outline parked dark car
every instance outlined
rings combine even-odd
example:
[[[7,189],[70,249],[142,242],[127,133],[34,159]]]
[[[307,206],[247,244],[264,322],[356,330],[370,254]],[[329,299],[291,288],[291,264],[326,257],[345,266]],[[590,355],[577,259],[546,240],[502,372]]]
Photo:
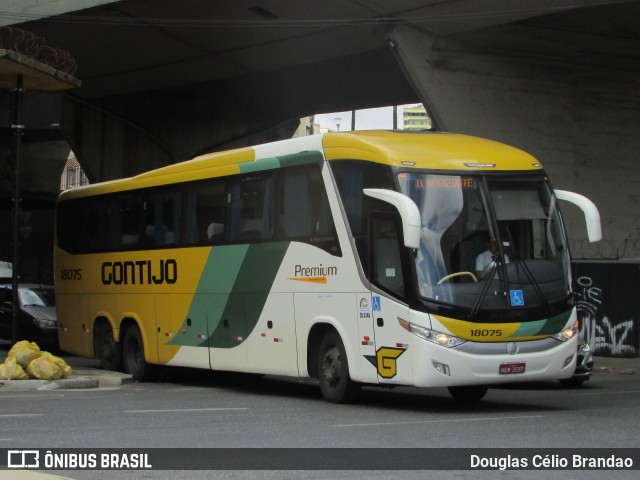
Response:
[[[57,324],[54,287],[49,285],[29,284],[19,284],[18,297],[20,306],[17,321],[17,340],[27,340],[36,342],[41,348],[57,349],[58,345]],[[0,286],[0,338],[10,340],[12,332],[12,285],[4,285]]]
[[[581,342],[578,348],[576,368],[573,376],[567,379],[558,380],[561,385],[568,388],[576,388],[582,385],[583,382],[589,379],[593,372],[594,362],[592,351],[589,344],[586,342]]]

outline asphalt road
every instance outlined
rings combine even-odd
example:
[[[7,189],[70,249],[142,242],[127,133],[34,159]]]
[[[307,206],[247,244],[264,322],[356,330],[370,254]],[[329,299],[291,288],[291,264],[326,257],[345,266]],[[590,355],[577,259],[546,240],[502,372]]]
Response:
[[[202,448],[291,447],[314,448],[360,447],[367,448],[548,448],[640,448],[637,422],[640,412],[640,372],[620,370],[598,371],[591,380],[578,389],[565,390],[555,382],[491,389],[482,402],[469,406],[456,404],[445,389],[398,388],[390,391],[374,388],[365,389],[362,401],[355,405],[335,405],[324,402],[314,381],[224,374],[182,369],[167,370],[159,383],[129,384],[114,388],[17,392],[0,392],[0,448]],[[384,479],[389,478],[577,478],[577,472],[545,471],[488,472],[466,471],[410,472],[393,470],[393,459],[390,451],[388,471],[213,471],[149,471],[145,472],[63,471],[57,473],[73,479],[168,478],[350,478]],[[638,478],[636,472],[607,471],[607,479]],[[604,472],[581,471],[580,479],[601,479]],[[72,365],[95,366],[92,360],[71,359]],[[0,478],[13,478],[6,472],[0,471]]]

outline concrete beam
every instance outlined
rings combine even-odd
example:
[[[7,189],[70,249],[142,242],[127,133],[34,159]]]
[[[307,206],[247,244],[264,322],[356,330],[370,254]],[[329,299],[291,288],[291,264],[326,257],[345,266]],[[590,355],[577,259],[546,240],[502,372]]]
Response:
[[[29,21],[34,21],[49,17],[112,3],[118,3],[119,0],[75,0],[71,1],[67,0],[4,0],[2,6],[3,14],[0,18],[0,26],[6,26],[23,23]]]

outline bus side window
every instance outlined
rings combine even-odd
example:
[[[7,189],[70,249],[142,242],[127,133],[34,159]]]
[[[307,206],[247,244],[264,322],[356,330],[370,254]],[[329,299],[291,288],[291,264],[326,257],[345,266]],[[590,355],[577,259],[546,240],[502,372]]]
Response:
[[[369,250],[368,237],[369,228],[367,224],[371,212],[385,208],[389,208],[372,198],[364,195],[363,188],[377,188],[394,189],[393,181],[388,167],[378,164],[373,164],[369,162],[350,160],[331,161],[331,166],[345,211],[349,225],[365,275],[369,278],[370,272],[367,254]]]
[[[371,215],[371,227],[372,249],[371,247],[372,282],[381,288],[401,298],[405,298],[404,272],[402,261],[402,254],[398,223],[393,215],[375,213]]]
[[[179,236],[180,191],[174,188],[162,187],[148,191],[143,204],[144,216],[143,226],[144,230],[144,245],[150,247],[164,247],[177,244]]]
[[[208,245],[214,243],[220,243],[224,242],[225,206],[225,193],[226,189],[225,178],[220,179],[210,179],[188,184],[187,191],[186,244],[191,245]],[[215,229],[211,225],[218,225]]]
[[[304,170],[298,169],[291,169],[283,171],[282,182],[282,212],[281,221],[284,238],[291,238],[308,237],[310,234],[310,222],[312,219],[310,213],[310,182],[309,175]]]
[[[109,219],[108,242],[108,248],[112,250],[135,249],[139,247],[141,243],[140,229],[141,209],[141,202],[139,197],[134,195],[124,195],[113,198],[109,205]]]
[[[276,199],[278,207],[278,238],[282,240],[304,242],[326,251],[333,255],[341,256],[341,252],[326,191],[321,173],[321,167],[317,164],[284,169],[280,171],[280,189]]]
[[[275,200],[276,195],[275,188],[275,180],[273,172],[256,172],[246,176],[237,178],[232,181],[230,192],[230,201],[228,207],[228,218],[230,219],[229,240],[233,242],[247,242],[272,240],[274,236],[276,215]]]

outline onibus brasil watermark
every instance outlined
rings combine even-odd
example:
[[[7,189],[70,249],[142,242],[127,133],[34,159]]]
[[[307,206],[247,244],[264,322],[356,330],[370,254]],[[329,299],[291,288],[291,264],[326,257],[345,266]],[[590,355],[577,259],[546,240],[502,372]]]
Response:
[[[133,469],[152,469],[148,453],[121,453],[108,453],[54,452],[47,450],[43,453],[36,449],[25,449],[23,450],[7,450],[7,469],[54,469],[58,470],[77,469],[116,469],[120,470]]]

